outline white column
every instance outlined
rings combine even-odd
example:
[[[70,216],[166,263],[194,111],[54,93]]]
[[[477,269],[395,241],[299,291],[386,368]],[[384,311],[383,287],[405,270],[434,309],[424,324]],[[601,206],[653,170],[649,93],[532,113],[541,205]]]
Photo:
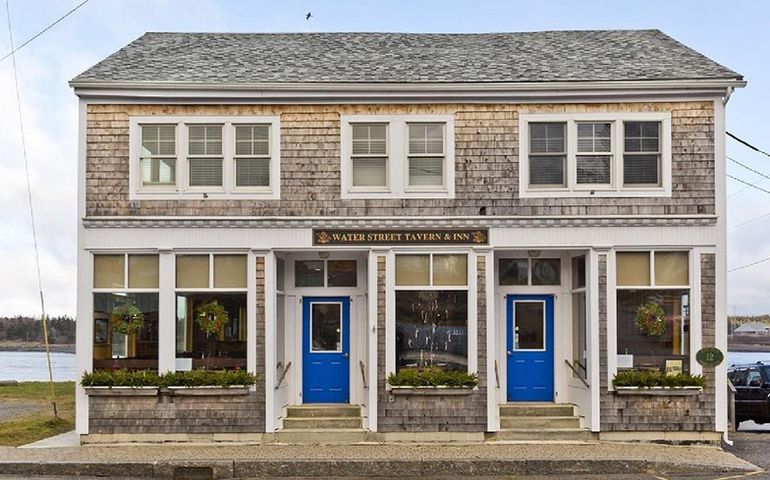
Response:
[[[158,371],[161,373],[175,370],[176,346],[176,334],[175,259],[173,252],[169,250],[161,250],[159,254],[159,314],[158,347]]]
[[[467,299],[468,303],[467,308],[468,315],[467,326],[467,369],[468,373],[478,373],[478,308],[477,256],[475,251],[470,251],[468,257],[468,294]]]
[[[270,250],[264,254],[264,282],[265,348],[265,378],[266,400],[266,432],[275,432],[276,420],[275,401],[276,367],[277,358],[276,345],[277,328],[275,303],[276,299],[275,276],[275,254]]]
[[[586,278],[587,316],[586,349],[588,353],[587,365],[588,373],[588,380],[590,387],[590,429],[595,432],[600,431],[600,396],[601,392],[600,379],[600,348],[599,335],[600,331],[599,322],[599,295],[603,292],[599,292],[598,271],[599,250],[592,249],[588,252],[586,270]],[[601,253],[607,253],[607,249],[602,249]]]
[[[495,297],[496,282],[495,273],[494,252],[490,249],[477,250],[477,255],[485,258],[486,291],[484,293],[486,300],[486,360],[487,382],[487,431],[498,431],[500,427],[499,411],[500,393],[495,367],[497,356],[496,330],[497,308]]]
[[[76,428],[77,434],[88,434],[88,398],[79,382],[80,375],[84,372],[92,370],[93,362],[93,297],[91,292],[92,284],[92,255],[85,248],[85,229],[81,220],[86,214],[85,200],[86,194],[86,141],[87,103],[80,99],[78,117],[79,128],[78,135],[78,192],[77,255],[76,342]]]
[[[367,344],[368,348],[366,356],[368,389],[367,396],[367,406],[368,430],[377,432],[378,392],[378,330],[377,325],[378,319],[377,315],[378,295],[378,283],[377,260],[379,256],[385,254],[386,251],[370,250],[368,255],[367,278]]]
[[[718,238],[715,259],[715,347],[721,350],[725,356],[725,360],[715,368],[715,400],[716,416],[715,423],[716,431],[727,432],[727,378],[726,374],[727,360],[727,258],[727,229],[726,225],[727,215],[726,196],[725,105],[721,99],[716,99],[714,103],[714,128],[715,176],[715,201],[716,205]],[[700,277],[696,277],[691,282],[701,282]],[[700,258],[693,260],[700,262]]]
[[[258,353],[256,349],[256,257],[255,253],[252,251],[247,254],[247,352],[247,371],[256,375],[256,361]]]

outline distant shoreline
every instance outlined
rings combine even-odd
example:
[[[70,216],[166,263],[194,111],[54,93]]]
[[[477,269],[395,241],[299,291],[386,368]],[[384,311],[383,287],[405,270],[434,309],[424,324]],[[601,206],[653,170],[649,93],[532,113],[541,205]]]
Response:
[[[34,342],[0,342],[0,352],[45,352],[45,345]],[[64,353],[75,353],[75,344],[53,344],[49,346],[51,352]]]

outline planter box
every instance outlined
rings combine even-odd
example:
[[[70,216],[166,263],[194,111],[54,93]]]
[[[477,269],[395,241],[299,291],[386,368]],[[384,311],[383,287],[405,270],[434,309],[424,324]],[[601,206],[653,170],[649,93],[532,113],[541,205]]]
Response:
[[[421,395],[444,396],[465,395],[469,395],[476,391],[477,387],[458,387],[438,386],[434,387],[430,386],[413,387],[407,386],[387,386],[388,392],[392,395]]]
[[[149,386],[142,387],[102,386],[92,386],[88,387],[84,387],[86,394],[90,396],[157,396],[159,391],[159,387]]]
[[[615,387],[615,395],[658,396],[692,396],[700,394],[703,389],[697,386],[675,387],[644,387],[625,386],[621,387]]]
[[[192,387],[184,386],[169,386],[168,390],[171,395],[178,396],[223,396],[248,395],[250,390],[250,386],[238,385],[228,387],[212,386],[196,386]]]

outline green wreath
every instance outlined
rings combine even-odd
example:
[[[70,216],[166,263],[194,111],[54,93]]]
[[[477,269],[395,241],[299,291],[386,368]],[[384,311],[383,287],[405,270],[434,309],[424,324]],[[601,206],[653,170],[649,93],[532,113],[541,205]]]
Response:
[[[635,323],[638,329],[647,336],[660,336],[664,334],[666,327],[665,312],[662,306],[656,302],[650,301],[644,303],[637,308]]]
[[[127,303],[116,306],[113,310],[111,316],[112,327],[114,332],[120,333],[126,335],[131,335],[137,333],[144,325],[144,316],[141,310],[135,305],[130,303]]]
[[[201,329],[207,337],[213,334],[219,335],[223,332],[225,325],[228,321],[228,313],[222,305],[218,301],[214,300],[199,306],[196,313],[196,321]]]

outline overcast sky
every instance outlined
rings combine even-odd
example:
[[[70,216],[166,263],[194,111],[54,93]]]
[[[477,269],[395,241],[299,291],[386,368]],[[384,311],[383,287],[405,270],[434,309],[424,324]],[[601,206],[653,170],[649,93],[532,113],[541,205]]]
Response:
[[[390,0],[386,2],[338,1],[93,0],[19,52],[17,59],[41,255],[43,283],[49,314],[75,314],[77,101],[66,81],[147,31],[293,32],[316,31],[484,32],[591,29],[657,28],[745,76],[750,85],[734,94],[728,106],[727,129],[770,152],[767,115],[770,86],[770,56],[766,31],[770,25],[770,1],[740,1],[740,9],[722,1],[647,0],[643,2],[599,1],[447,1]],[[0,179],[5,182],[0,194],[0,316],[18,314],[40,315],[18,120],[16,110],[10,58],[0,64]],[[768,213],[767,217],[728,230],[730,269],[770,256],[770,195],[728,180],[728,225],[734,226]],[[770,312],[770,262],[729,274],[729,313],[744,314]],[[12,27],[16,46],[32,36],[82,0],[10,0]],[[770,159],[728,140],[728,155],[770,175]],[[10,50],[5,11],[0,1],[0,58]],[[728,172],[752,183],[763,178],[728,162]],[[770,179],[757,185],[770,191]],[[304,19],[308,10],[314,15],[308,22]]]

